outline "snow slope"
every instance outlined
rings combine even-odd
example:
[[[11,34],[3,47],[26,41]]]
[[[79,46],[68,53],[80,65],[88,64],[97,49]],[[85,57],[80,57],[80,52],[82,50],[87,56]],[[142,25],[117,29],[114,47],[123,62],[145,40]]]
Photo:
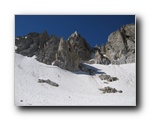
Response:
[[[107,84],[102,80],[98,77],[98,74],[92,75],[92,76],[82,72],[74,73],[61,69],[58,67],[50,65],[46,65],[35,60],[35,57],[26,57],[15,53],[15,105],[20,106],[77,106],[136,106],[136,90],[135,63],[122,65],[106,65],[94,64],[90,66],[97,68],[99,73],[103,72],[114,77],[118,77],[120,80],[112,82]],[[106,86],[110,86],[123,91],[123,93],[108,93],[104,94],[98,89]],[[48,79],[59,84],[59,87],[55,87],[44,83],[37,83],[38,79],[44,79],[44,80]]]

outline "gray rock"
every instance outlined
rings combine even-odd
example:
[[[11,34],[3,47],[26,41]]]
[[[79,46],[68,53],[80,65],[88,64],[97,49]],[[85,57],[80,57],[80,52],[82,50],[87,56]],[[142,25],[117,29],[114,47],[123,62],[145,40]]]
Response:
[[[103,54],[106,54],[113,65],[114,64],[120,64],[131,63],[135,62],[135,25],[133,24],[128,24],[128,25],[121,27],[121,29],[114,32],[109,35],[108,40],[108,41],[104,47],[104,44],[101,48],[101,51],[103,51]]]
[[[70,52],[75,52],[81,59],[81,60],[85,61],[90,59],[91,53],[91,47],[90,46],[82,36],[75,31],[68,39],[67,41],[68,45],[68,48]]]
[[[108,80],[111,76],[110,75],[102,74],[98,76],[100,77],[99,78],[102,80]]]
[[[101,49],[101,53],[104,55],[106,53],[106,49],[104,44],[102,44]]]
[[[116,77],[112,77],[109,75],[105,74],[101,74],[100,76],[99,74],[99,78],[102,80],[106,80],[108,82],[112,82],[118,80],[120,80]]]
[[[114,88],[112,88],[108,86],[109,87],[100,88],[99,90],[103,91],[104,95],[106,93],[116,93],[117,92],[122,93],[122,90],[118,90]]]
[[[49,80],[38,79],[38,83],[46,83],[52,86],[58,87],[59,85],[56,83],[48,79]]]
[[[15,44],[17,47],[16,52],[25,56],[32,57],[34,55],[38,54],[39,51],[44,47],[44,43],[49,39],[49,36],[47,32],[46,31],[41,34],[39,34],[34,32],[30,33],[27,35],[23,37],[19,37],[19,39],[17,40],[15,40]]]
[[[68,42],[63,40],[64,39],[61,39],[59,45],[57,54],[54,56],[57,56],[56,61],[55,59],[54,63],[57,63],[59,68],[65,69],[71,71],[75,71],[79,69],[78,67],[79,61],[80,63],[80,58],[76,52],[74,51],[70,52],[68,45]],[[69,48],[72,49],[74,48]]]
[[[98,64],[102,64],[106,65],[110,64],[110,60],[106,57],[102,56],[104,55],[102,54],[97,51],[95,54],[94,59],[95,59],[95,63]]]
[[[49,65],[55,60],[55,56],[58,50],[58,46],[59,46],[60,39],[58,38],[54,35],[50,36],[50,37],[48,41],[44,43],[44,47],[42,49],[41,47],[37,55],[37,60],[46,64],[50,64]]]
[[[93,64],[93,63],[96,64],[102,64],[107,65],[111,63],[109,59],[103,55],[100,49],[100,46],[99,48],[97,44],[92,50],[92,52],[91,50],[92,54],[91,52],[92,56],[90,56],[94,59],[88,61],[88,63]]]

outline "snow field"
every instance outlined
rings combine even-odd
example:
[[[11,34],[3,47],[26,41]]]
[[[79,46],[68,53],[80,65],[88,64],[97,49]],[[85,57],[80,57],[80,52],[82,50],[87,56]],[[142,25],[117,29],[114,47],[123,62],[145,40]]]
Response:
[[[35,56],[30,58],[31,57],[26,57],[15,53],[15,105],[20,106],[77,106],[136,106],[136,86],[135,67],[135,63],[130,64],[118,65],[106,65],[94,64],[90,66],[94,67],[100,70],[98,72],[103,72],[114,77],[119,78],[119,81],[109,82],[109,84],[104,83],[105,81],[100,79],[98,74],[92,75],[92,76],[82,72],[73,73],[69,71],[60,68],[56,66],[48,65],[36,61]],[[104,94],[98,89],[106,86],[109,86],[123,91],[123,93],[110,93]],[[38,79],[42,79],[46,80],[48,79],[59,84],[59,87],[55,87],[44,83],[37,83]]]

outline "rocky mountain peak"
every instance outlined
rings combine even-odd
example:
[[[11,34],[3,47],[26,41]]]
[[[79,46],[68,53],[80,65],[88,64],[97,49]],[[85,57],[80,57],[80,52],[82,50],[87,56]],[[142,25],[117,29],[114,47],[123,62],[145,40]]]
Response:
[[[67,41],[69,48],[73,48],[74,52],[75,50],[76,52],[82,59],[82,60],[86,60],[90,59],[90,55],[91,47],[90,46],[84,38],[79,34],[75,31],[69,38]]]
[[[108,38],[108,41],[105,46],[103,44],[103,49],[100,50],[103,51],[103,54],[106,54],[111,61],[112,64],[122,64],[135,62],[135,25],[133,24],[128,24],[123,26],[118,30],[110,34]]]
[[[75,32],[71,34],[68,38],[68,40],[73,39],[71,40],[76,40],[78,38],[82,36],[76,31]]]
[[[77,37],[79,35],[76,30],[75,32],[71,34],[71,37]]]
[[[77,32],[76,32],[72,34],[66,42],[65,40],[61,38],[60,41],[58,49],[57,58],[59,58],[52,63],[52,64],[71,71],[79,70],[79,69],[78,65],[83,61],[89,60],[90,58],[90,48],[89,44],[85,41],[85,39],[80,36]]]

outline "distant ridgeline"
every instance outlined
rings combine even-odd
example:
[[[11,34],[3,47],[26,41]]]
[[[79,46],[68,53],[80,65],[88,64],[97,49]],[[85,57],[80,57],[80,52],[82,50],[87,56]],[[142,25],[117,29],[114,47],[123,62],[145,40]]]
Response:
[[[104,65],[113,64],[119,64],[134,63],[135,61],[135,25],[133,24],[129,24],[122,27],[118,30],[114,32],[109,35],[108,40],[106,44],[100,47],[97,45],[93,48],[90,47],[90,46],[84,38],[79,34],[75,31],[68,39],[69,40],[65,40],[54,35],[49,36],[47,32],[46,31],[41,34],[36,33],[32,32],[25,36],[16,37],[15,39],[16,53],[21,54],[25,56],[31,57],[35,55],[37,60],[40,62],[50,65],[54,65],[66,70],[73,71],[79,70],[80,68],[79,69],[80,64],[84,63],[95,64],[106,64]]]

